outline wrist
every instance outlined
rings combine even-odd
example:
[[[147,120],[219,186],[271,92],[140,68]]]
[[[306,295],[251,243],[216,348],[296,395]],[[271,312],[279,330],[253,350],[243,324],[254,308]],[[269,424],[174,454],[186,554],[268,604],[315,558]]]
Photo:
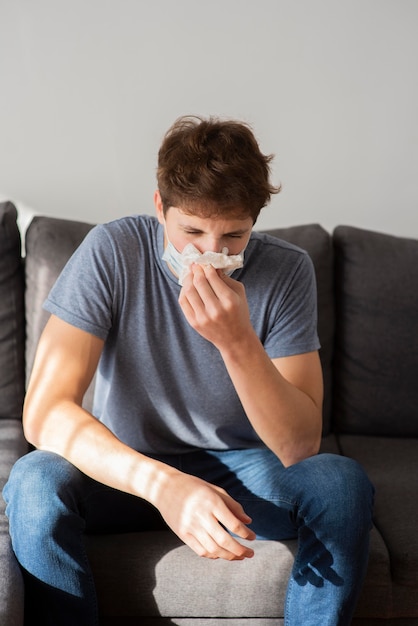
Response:
[[[219,349],[224,362],[243,362],[244,359],[247,360],[249,355],[253,355],[255,351],[264,350],[264,349],[260,341],[253,328],[251,327],[248,332],[239,334],[237,337],[232,337],[221,347]]]
[[[145,466],[141,465],[138,471],[139,481],[138,495],[150,503],[157,508],[159,508],[159,503],[169,488],[172,480],[175,476],[179,474],[179,470],[157,460],[146,457]]]

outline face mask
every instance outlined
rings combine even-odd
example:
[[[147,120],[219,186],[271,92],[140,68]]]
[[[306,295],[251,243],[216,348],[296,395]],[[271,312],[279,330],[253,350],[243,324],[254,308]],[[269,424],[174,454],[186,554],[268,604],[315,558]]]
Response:
[[[211,265],[217,269],[223,269],[225,274],[229,276],[237,269],[243,266],[245,248],[238,255],[228,255],[228,248],[224,247],[221,253],[206,251],[202,255],[193,244],[187,244],[181,254],[170,241],[166,232],[167,245],[163,254],[162,258],[172,269],[178,277],[178,283],[182,285],[185,277],[190,272],[190,266],[194,263],[205,265]]]
[[[166,235],[167,242],[168,242],[163,254],[162,259],[167,262],[167,263],[177,276],[180,276],[184,268],[182,253],[177,250],[171,242]]]

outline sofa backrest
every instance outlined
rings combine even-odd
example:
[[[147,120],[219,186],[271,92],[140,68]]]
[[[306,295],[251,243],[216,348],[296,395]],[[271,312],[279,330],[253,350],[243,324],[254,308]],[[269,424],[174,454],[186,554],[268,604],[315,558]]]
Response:
[[[49,315],[43,308],[43,304],[50,290],[67,261],[82,241],[93,225],[87,223],[41,216],[35,216],[32,221],[26,233],[25,245],[26,249],[26,261],[25,265],[26,279],[26,294],[25,298],[26,320],[26,384],[31,372],[38,342]],[[93,384],[86,395],[84,406],[91,408]]]
[[[337,320],[336,336],[333,418],[336,429],[340,432],[367,435],[398,436],[418,436],[418,241],[340,225],[333,233],[336,273],[335,287]]]
[[[24,276],[21,255],[21,240],[17,222],[17,212],[15,206],[10,202],[0,203],[0,418],[20,418],[22,409],[24,394],[24,353],[25,331],[24,308]]]
[[[332,367],[334,344],[334,335],[335,319],[333,285],[334,281],[333,262],[333,248],[331,235],[321,226],[317,224],[310,224],[264,231],[270,234],[298,246],[307,251],[313,261],[316,277],[318,305],[318,332],[321,348],[319,352],[323,371],[324,385],[323,428],[323,436],[327,435],[331,430],[333,376]]]
[[[318,331],[321,344],[320,354],[324,373],[325,393],[323,434],[328,434],[331,430],[343,433],[418,437],[418,241],[345,226],[337,227],[332,236],[319,225],[311,224],[265,231],[306,249],[313,261],[316,273],[318,296]],[[93,226],[87,223],[44,217],[35,217],[26,234],[26,305],[27,329],[26,362],[29,375],[39,337],[48,317],[42,308],[42,304],[66,261]],[[91,407],[92,385],[85,399],[86,409]],[[20,264],[15,259],[12,274],[19,274]],[[22,401],[22,390],[16,396],[19,406]]]

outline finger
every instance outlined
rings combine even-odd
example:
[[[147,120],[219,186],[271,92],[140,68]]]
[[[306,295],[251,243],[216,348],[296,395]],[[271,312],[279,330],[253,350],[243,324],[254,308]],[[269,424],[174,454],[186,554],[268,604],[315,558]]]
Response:
[[[202,308],[195,307],[197,318],[203,321],[207,318],[214,321],[220,321],[235,311],[240,302],[240,297],[224,283],[223,279],[219,277],[216,269],[210,266],[195,266],[193,277],[193,284],[202,304]],[[192,306],[195,306],[195,302],[191,302]]]
[[[232,307],[239,306],[241,302],[246,300],[245,291],[245,287],[241,282],[237,281],[226,275],[220,270],[215,269],[211,266],[204,266],[204,274],[217,300],[222,302],[227,308]]]
[[[222,281],[218,275],[216,270],[211,266],[204,266],[196,264],[192,266],[193,285],[203,301],[206,303],[212,300],[218,300],[215,289],[216,287],[216,283],[222,283]]]
[[[181,538],[185,544],[189,546],[198,556],[203,557],[214,559],[221,558],[216,555],[216,550],[208,550],[208,548],[204,546],[202,542],[197,539],[193,534],[189,533],[182,537]],[[204,543],[207,543],[207,539],[203,538]]]
[[[224,513],[229,516],[229,523],[233,525],[234,520],[238,520],[241,524],[244,531],[250,533],[250,535],[255,537],[255,534],[246,526],[252,522],[252,518],[246,513],[242,505],[228,494],[224,489],[214,486],[220,495],[225,506]],[[228,526],[229,529],[236,534],[239,534],[229,526]],[[246,536],[242,538],[252,538]]]
[[[189,276],[190,282],[200,295],[203,300],[208,297],[215,296],[217,300],[224,300],[232,295],[231,290],[236,294],[241,295],[245,291],[242,283],[236,281],[223,273],[222,269],[216,269],[210,265],[206,265],[192,264]]]
[[[223,506],[217,508],[214,512],[215,517],[223,527],[235,535],[247,540],[254,540],[256,536],[253,530],[252,530],[247,526],[252,520],[244,511],[241,505],[226,494],[225,498],[223,500]],[[227,537],[230,537],[229,532]]]
[[[218,522],[214,517],[206,528],[201,528],[195,538],[205,551],[203,555],[209,558],[221,558],[225,560],[242,560],[246,558],[252,558],[254,554],[253,550],[247,546],[242,545],[239,541],[230,535]]]
[[[222,516],[222,519],[219,519],[220,523],[229,531],[235,535],[243,539],[250,540],[254,540],[256,536],[253,530],[246,524],[251,522],[244,523],[238,518],[234,515],[228,515],[226,516]]]
[[[244,529],[254,535],[253,531],[250,530],[247,525],[251,523],[252,519],[244,510],[241,504],[235,500],[231,497],[227,495],[228,500],[227,502],[227,506],[236,518],[241,521]],[[245,538],[250,538],[248,537],[242,537]]]
[[[217,545],[225,552],[237,559],[252,558],[254,555],[254,550],[250,547],[242,544],[233,536],[225,530],[222,526],[218,524],[217,529],[214,533],[213,537]],[[249,529],[247,529],[251,535],[255,534]],[[245,536],[243,539],[247,539]]]
[[[213,292],[218,299],[222,299],[226,297],[229,292],[230,295],[230,285],[226,282],[230,279],[224,274],[222,270],[216,269],[212,265],[207,265],[202,267],[204,275]]]
[[[191,271],[185,280],[179,295],[179,303],[187,319],[191,324],[196,318],[196,314],[201,315],[204,310],[204,305],[200,296],[193,282],[193,275]]]
[[[185,316],[189,323],[193,325],[195,318],[195,312],[193,307],[186,292],[182,290],[180,293],[179,300],[178,300],[181,308]]]
[[[184,283],[179,297],[186,297],[192,307],[197,309],[204,308],[204,305],[201,294],[205,287],[210,290],[207,280],[201,267],[192,264],[190,273]]]
[[[178,535],[197,555],[212,559],[216,559],[220,558],[228,561],[235,560],[242,560],[246,558],[252,558],[254,551],[247,546],[243,545],[228,532],[219,522],[215,516],[212,515],[203,520],[194,529]]]
[[[192,267],[192,280],[183,286],[180,296],[179,301],[188,320],[192,320],[198,324],[205,324],[208,319],[216,318],[219,314],[220,308],[220,300],[214,292],[206,277],[202,267],[196,265]]]

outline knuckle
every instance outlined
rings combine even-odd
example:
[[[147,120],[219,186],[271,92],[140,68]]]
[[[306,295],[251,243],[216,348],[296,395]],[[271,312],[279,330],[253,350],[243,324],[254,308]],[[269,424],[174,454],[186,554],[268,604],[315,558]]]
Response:
[[[221,310],[217,309],[216,309],[212,312],[211,317],[211,319],[213,323],[217,324],[221,322],[223,318],[223,314]]]
[[[205,276],[203,272],[198,271],[193,274],[192,283],[193,285],[198,286],[206,283],[207,281]]]
[[[242,526],[240,522],[238,521],[234,521],[234,522],[230,524],[230,528],[231,532],[235,534],[239,534],[242,530]]]

